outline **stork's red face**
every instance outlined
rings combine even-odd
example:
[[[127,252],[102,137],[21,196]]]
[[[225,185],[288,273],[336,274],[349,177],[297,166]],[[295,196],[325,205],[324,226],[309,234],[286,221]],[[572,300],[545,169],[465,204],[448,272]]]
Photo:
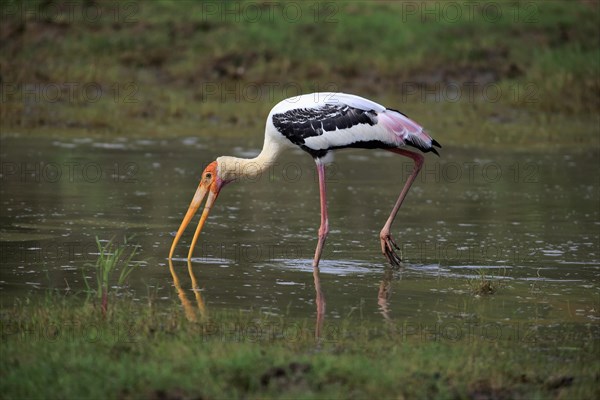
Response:
[[[192,253],[200,233],[211,209],[218,196],[219,192],[223,185],[223,181],[218,177],[218,165],[216,160],[206,167],[202,174],[200,183],[192,200],[185,216],[179,228],[170,250],[169,259],[171,259],[174,252],[175,247],[187,226],[199,208],[204,198],[208,195],[206,203],[203,212],[196,230],[193,239],[188,255],[188,260],[191,259]]]

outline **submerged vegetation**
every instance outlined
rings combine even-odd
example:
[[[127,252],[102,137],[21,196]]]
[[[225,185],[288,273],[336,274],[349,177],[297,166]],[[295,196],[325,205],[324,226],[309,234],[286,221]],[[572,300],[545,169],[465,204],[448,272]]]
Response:
[[[267,111],[281,98],[313,91],[341,91],[358,93],[402,109],[439,137],[443,131],[444,144],[495,145],[522,143],[530,146],[575,144],[598,145],[596,112],[600,105],[600,57],[599,2],[590,1],[560,1],[430,2],[190,2],[109,2],[13,1],[2,2],[3,21],[0,59],[3,95],[0,117],[3,132],[14,131],[156,136],[234,134],[261,131]]]
[[[468,283],[474,295],[479,296],[483,296],[495,294],[503,285],[499,277],[491,277],[487,276],[484,270],[480,269],[478,272],[479,278],[470,279]]]

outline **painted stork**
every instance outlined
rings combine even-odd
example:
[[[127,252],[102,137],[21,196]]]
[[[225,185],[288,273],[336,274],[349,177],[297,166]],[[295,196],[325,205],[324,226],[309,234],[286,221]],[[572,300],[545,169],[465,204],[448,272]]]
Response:
[[[266,123],[264,146],[260,154],[252,160],[227,156],[220,157],[206,167],[202,174],[199,185],[173,241],[169,255],[171,260],[177,244],[189,223],[199,208],[206,195],[207,200],[189,250],[188,261],[192,256],[194,247],[206,220],[223,186],[238,179],[256,177],[269,167],[283,151],[290,148],[299,147],[314,158],[318,173],[320,193],[321,222],[318,234],[318,241],[312,266],[317,268],[329,229],[326,196],[325,164],[331,161],[331,152],[338,149],[351,148],[384,149],[411,158],[414,162],[414,169],[405,184],[380,234],[382,252],[393,266],[399,266],[401,259],[394,250],[399,248],[390,235],[390,228],[406,195],[424,163],[424,155],[404,149],[409,145],[425,153],[432,152],[440,156],[434,146],[441,147],[438,142],[431,138],[422,127],[397,110],[391,109],[364,98],[352,94],[324,92],[297,96],[281,101],[269,113]]]

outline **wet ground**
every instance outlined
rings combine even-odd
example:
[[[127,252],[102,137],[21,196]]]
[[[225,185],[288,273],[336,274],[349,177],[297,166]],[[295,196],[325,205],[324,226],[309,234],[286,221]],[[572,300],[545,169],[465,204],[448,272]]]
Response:
[[[598,151],[539,152],[531,153],[517,150],[467,149],[444,146],[441,159],[428,154],[426,164],[398,216],[391,232],[401,246],[405,265],[401,270],[390,270],[380,252],[378,235],[412,166],[409,161],[387,152],[360,150],[338,152],[328,174],[330,231],[320,268],[321,285],[327,302],[326,319],[331,321],[352,315],[401,323],[454,324],[461,330],[473,324],[499,324],[516,336],[533,328],[560,326],[562,331],[597,335],[600,301],[600,218],[597,170]],[[130,292],[139,299],[150,294],[163,303],[179,302],[166,257],[173,238],[205,166],[220,154],[250,157],[258,154],[261,138],[250,139],[243,147],[238,139],[211,139],[210,144],[195,137],[175,139],[113,139],[104,142],[87,138],[33,139],[17,135],[2,137],[1,203],[0,208],[2,261],[0,288],[3,305],[44,294],[47,289],[84,291],[83,276],[93,277],[92,266],[98,254],[95,238],[121,240],[133,236],[129,243],[139,245],[139,267],[130,275]],[[255,180],[232,184],[223,189],[200,238],[191,267],[206,309],[258,309],[280,315],[315,316],[315,293],[311,263],[319,221],[318,189],[313,161],[300,151],[283,155],[279,164]],[[191,226],[177,248],[173,267],[186,298],[194,298],[185,258],[193,231]],[[496,293],[488,296],[473,294],[483,279],[490,280]]]

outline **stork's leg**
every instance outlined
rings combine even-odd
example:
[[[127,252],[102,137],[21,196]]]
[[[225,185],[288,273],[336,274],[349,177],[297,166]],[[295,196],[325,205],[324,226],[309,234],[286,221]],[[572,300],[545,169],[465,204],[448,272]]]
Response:
[[[391,213],[380,233],[381,247],[383,253],[391,264],[393,266],[400,266],[401,258],[396,252],[395,249],[400,250],[399,246],[395,243],[390,234],[390,228],[411,186],[418,174],[424,162],[424,157],[420,154],[402,149],[389,149],[389,151],[411,158],[414,162],[414,168],[411,174],[407,180]]]
[[[314,257],[313,266],[314,268],[318,268],[318,266],[321,256],[324,244],[329,230],[328,225],[328,220],[326,198],[325,170],[325,166],[318,160],[316,160],[319,181],[320,195],[321,217],[321,224],[318,233],[318,242]]]

